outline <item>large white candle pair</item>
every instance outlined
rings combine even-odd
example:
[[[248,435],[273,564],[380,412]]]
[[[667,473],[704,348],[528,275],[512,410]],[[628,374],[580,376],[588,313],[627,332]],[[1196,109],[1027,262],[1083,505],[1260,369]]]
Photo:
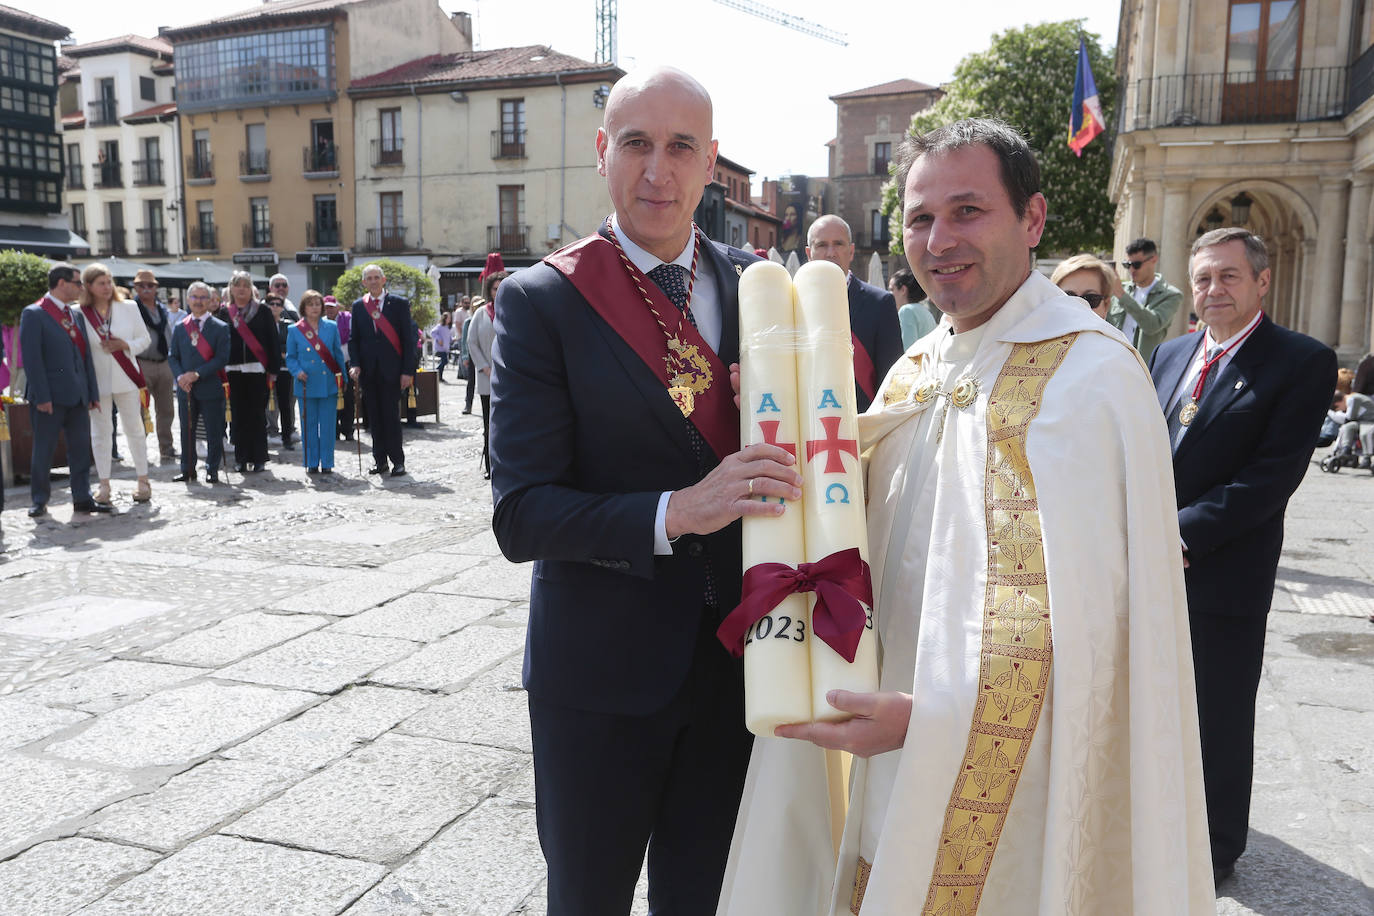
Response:
[[[739,286],[741,359],[741,437],[744,444],[772,443],[795,453],[804,479],[801,505],[791,504],[781,516],[746,517],[743,522],[743,566],[746,572],[758,564],[777,563],[796,568],[854,548],[866,564],[868,549],[858,447],[855,389],[845,273],[833,263],[816,261],[799,268],[794,281],[783,266],[768,261],[754,264],[744,271]],[[878,677],[871,607],[852,664],[815,634],[812,626],[817,594],[792,593],[748,630],[744,651],[747,725],[754,734],[771,736],[776,725],[814,721],[836,721],[848,718],[825,700],[828,690],[877,691]]]

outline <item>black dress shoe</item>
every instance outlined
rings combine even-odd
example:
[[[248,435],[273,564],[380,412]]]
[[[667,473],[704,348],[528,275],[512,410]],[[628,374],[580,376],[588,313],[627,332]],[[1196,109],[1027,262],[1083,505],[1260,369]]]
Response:
[[[28,511],[28,516],[32,518],[38,518],[47,515],[46,505],[42,504],[38,504],[30,507]]]
[[[1235,871],[1233,862],[1222,865],[1213,865],[1214,884],[1214,888],[1218,887],[1232,877]]]
[[[390,476],[394,478],[397,477],[406,476],[407,472],[403,465],[399,465],[391,470]]]
[[[472,414],[472,410],[470,409],[465,409],[460,412],[464,415],[470,415]]]
[[[197,478],[196,473],[192,472],[190,473],[180,473],[172,478],[173,482],[195,482]]]
[[[250,465],[250,469],[254,472],[259,473],[265,471],[265,464],[262,462],[257,462]]]
[[[209,484],[217,484],[220,482],[218,472],[216,471],[208,471],[206,474],[206,479]]]
[[[317,475],[320,473],[320,469],[317,467],[309,467],[306,472],[310,475]]]
[[[285,450],[294,450],[292,439],[288,437],[283,440],[282,447]]]
[[[237,463],[234,468],[237,473],[243,474],[247,473],[248,469],[248,465],[245,463]]]
[[[374,475],[385,475],[388,471],[386,464],[379,464],[369,468],[368,473]]]
[[[111,514],[115,511],[112,506],[108,504],[104,504],[91,500],[91,501],[73,504],[74,511],[90,514]]]
[[[319,472],[324,475],[334,475],[334,468],[324,468]]]

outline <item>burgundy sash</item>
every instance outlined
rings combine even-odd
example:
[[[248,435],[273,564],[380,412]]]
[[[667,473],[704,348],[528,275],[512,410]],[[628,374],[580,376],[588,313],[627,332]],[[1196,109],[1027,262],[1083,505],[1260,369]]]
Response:
[[[866,349],[855,334],[851,333],[852,343],[854,352],[853,359],[856,382],[870,402],[874,399],[879,381],[875,364]]]
[[[239,310],[232,304],[228,308],[232,325],[258,362],[266,369],[268,362],[265,350],[245,321],[241,319]],[[269,382],[274,381],[274,376],[269,375]]]
[[[311,346],[314,352],[322,359],[328,370],[336,376],[341,376],[342,371],[337,362],[329,351],[323,344],[319,336],[304,317],[295,324],[297,329],[301,331],[307,341]]]
[[[126,375],[141,391],[146,391],[146,382],[141,371],[130,359],[127,351],[122,350],[110,354]],[[109,333],[97,310],[91,305],[84,305],[80,308],[87,321],[93,328],[101,339],[108,339]]]
[[[382,312],[381,306],[377,305],[374,312],[374,303],[382,302],[368,294],[363,300],[365,308],[374,325],[388,340],[398,356],[402,355],[401,343],[394,327]]]
[[[207,340],[194,316],[188,314],[181,324],[187,331],[193,344],[202,358],[207,362],[211,361],[214,357],[214,348]],[[227,384],[227,373],[223,370],[219,370],[219,379],[223,384]]]
[[[668,397],[664,358],[667,352],[664,335],[650,311],[644,306],[641,291],[626,271],[616,246],[600,235],[586,238],[549,255],[544,260],[567,279],[610,326],[636,353],[662,385],[663,395]],[[733,402],[727,368],[691,323],[684,320],[678,333],[687,343],[695,345],[708,361],[714,378],[709,388],[695,398],[695,408],[687,419],[693,423],[720,459],[740,450],[739,413]],[[646,283],[645,290],[661,313],[673,315],[678,309],[654,283]]]
[[[88,353],[87,341],[72,319],[69,310],[58,308],[47,295],[38,302],[43,310],[62,327],[69,337],[77,346],[84,361]]]

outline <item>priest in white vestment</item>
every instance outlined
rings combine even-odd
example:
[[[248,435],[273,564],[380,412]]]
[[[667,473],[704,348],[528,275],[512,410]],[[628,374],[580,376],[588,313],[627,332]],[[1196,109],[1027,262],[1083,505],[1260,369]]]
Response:
[[[902,916],[906,914],[1086,916],[1214,913],[1194,686],[1169,446],[1148,371],[1123,336],[1030,267],[1047,209],[1033,155],[1018,134],[1000,122],[970,119],[906,141],[899,183],[904,189],[904,243],[912,269],[946,317],[893,366],[859,428],[868,460],[868,529],[882,672],[879,694],[832,693],[831,704],[855,714],[847,723],[786,726],[756,742],[721,898],[720,916]],[[838,856],[832,837],[823,746],[855,753],[850,796]]]

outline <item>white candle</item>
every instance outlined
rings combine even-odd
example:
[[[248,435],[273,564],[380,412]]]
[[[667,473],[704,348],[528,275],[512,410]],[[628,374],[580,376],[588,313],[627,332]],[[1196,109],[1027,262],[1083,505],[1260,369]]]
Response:
[[[799,417],[793,283],[784,266],[771,262],[752,263],[741,275],[739,287],[741,363],[741,442],[746,445],[769,442],[796,450]],[[754,734],[771,737],[777,725],[811,721],[812,711],[809,645],[812,641],[805,594],[792,594],[750,628],[745,647],[746,725]],[[782,563],[794,568],[804,560],[803,514],[799,505],[789,504],[781,516],[744,517],[742,527],[744,570],[761,563]]]
[[[801,267],[794,276],[800,344],[798,354],[798,395],[801,400],[801,461],[803,468],[803,514],[805,518],[805,561],[815,563],[836,552],[856,548],[865,562],[869,561],[865,511],[859,456],[852,346],[845,271],[827,261],[813,261]],[[850,717],[826,703],[826,693],[833,688],[872,693],[878,689],[878,670],[871,609],[865,605],[867,620],[853,663],[848,662],[821,639],[810,639],[813,713],[817,721],[837,721]],[[815,595],[808,595],[808,607],[814,607]]]

